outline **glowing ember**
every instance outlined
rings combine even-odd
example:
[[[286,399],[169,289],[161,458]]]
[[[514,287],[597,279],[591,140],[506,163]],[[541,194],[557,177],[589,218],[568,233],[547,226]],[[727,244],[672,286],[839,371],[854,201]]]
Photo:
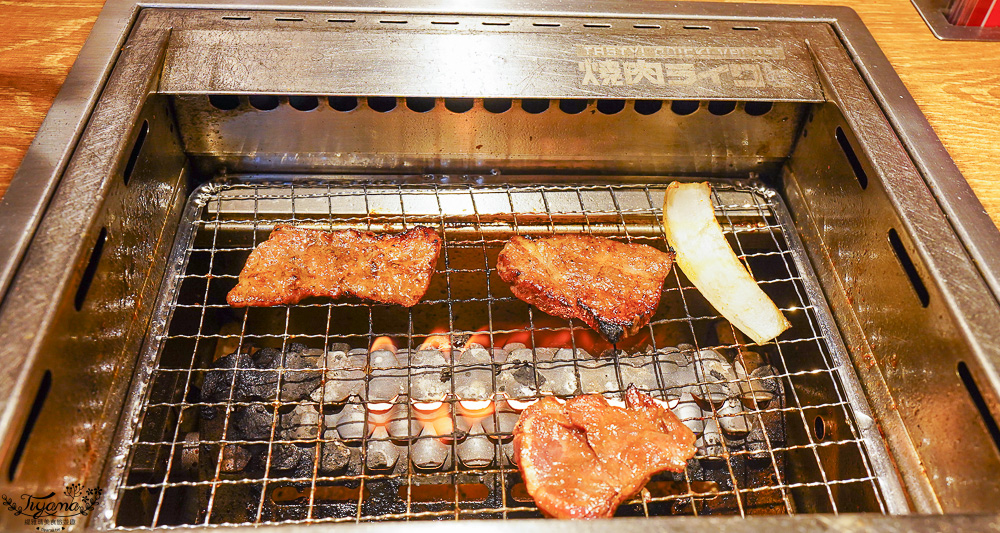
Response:
[[[437,328],[419,345],[418,350],[429,350],[450,351],[452,347],[451,340],[446,328]]]
[[[397,354],[397,349],[391,338],[384,336],[380,336],[375,339],[372,344],[369,350],[371,352],[382,350],[386,350],[390,351],[394,354]]]
[[[507,402],[509,406],[513,409],[517,411],[522,411],[533,404],[539,400],[535,399],[529,400],[524,400],[508,399]]]
[[[481,411],[490,411],[493,402],[490,400],[483,400],[479,401],[473,400],[460,400],[458,403],[464,411],[475,414]]]
[[[366,406],[369,412],[381,414],[387,412],[392,409],[398,399],[399,395],[397,395],[386,401],[374,402],[368,402]]]
[[[413,402],[413,407],[415,411],[426,413],[431,413],[439,409],[443,405],[443,401],[437,401],[435,402]]]

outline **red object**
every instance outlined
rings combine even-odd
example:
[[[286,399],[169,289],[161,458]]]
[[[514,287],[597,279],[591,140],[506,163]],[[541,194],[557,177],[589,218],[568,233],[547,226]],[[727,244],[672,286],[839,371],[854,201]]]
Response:
[[[996,0],[992,0],[991,5],[986,15],[982,26],[987,27],[993,27],[1000,26],[1000,1]]]
[[[1000,26],[1000,0],[953,0],[950,5],[947,12],[947,19],[952,24],[960,26],[977,27]]]

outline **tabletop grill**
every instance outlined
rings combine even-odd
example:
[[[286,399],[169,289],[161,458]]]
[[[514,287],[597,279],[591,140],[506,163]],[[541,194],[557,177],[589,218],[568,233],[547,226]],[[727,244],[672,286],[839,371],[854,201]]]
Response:
[[[899,110],[878,98],[894,82],[866,77],[846,44],[865,41],[848,13],[784,19],[769,11],[737,18],[720,6],[692,4],[694,11],[626,13],[498,10],[471,15],[432,10],[173,8],[169,4],[138,9],[108,76],[5,295],[0,321],[3,359],[18,370],[4,424],[5,490],[34,493],[74,481],[103,494],[82,526],[119,530],[442,520],[541,518],[510,459],[512,428],[523,408],[544,395],[603,394],[614,403],[630,385],[646,391],[672,409],[698,435],[698,452],[683,474],[659,474],[617,516],[698,516],[700,529],[714,516],[788,515],[785,524],[814,513],[979,512],[994,506],[1000,435],[993,417],[997,306],[989,255],[965,237],[983,229],[963,219],[940,192],[956,186],[913,157],[914,131],[894,122]],[[592,234],[669,249],[660,223],[665,186],[672,180],[712,182],[715,214],[733,248],[793,327],[763,346],[748,341],[715,311],[676,267],[668,278],[650,325],[613,347],[580,322],[550,317],[514,297],[495,271],[497,254],[511,235]],[[399,231],[427,225],[443,236],[443,250],[427,295],[412,309],[356,300],[309,299],[295,305],[234,310],[224,301],[248,255],[280,223],[327,230]],[[42,325],[38,336],[11,336]]]
[[[793,321],[793,333],[765,346],[746,345],[677,271],[665,286],[661,307],[645,330],[615,349],[578,322],[546,316],[514,297],[492,268],[508,235],[580,232],[612,236],[668,249],[660,223],[664,186],[651,184],[523,185],[446,184],[404,185],[363,180],[353,185],[237,183],[204,185],[192,196],[171,261],[179,267],[164,289],[165,309],[155,323],[142,365],[154,368],[135,416],[135,434],[125,442],[118,496],[118,526],[157,526],[206,523],[299,523],[412,519],[539,516],[510,460],[510,432],[520,410],[543,394],[599,393],[618,400],[630,383],[668,402],[699,435],[699,455],[685,475],[658,477],[649,496],[620,511],[625,515],[887,510],[874,463],[886,469],[883,447],[872,431],[866,406],[844,395],[845,355],[831,332],[829,317],[779,198],[758,183],[718,183],[714,189],[719,215],[748,265]],[[357,302],[332,301],[234,311],[223,300],[249,253],[278,223],[318,228],[401,229],[423,224],[441,231],[445,245],[432,286],[422,302],[412,308]],[[251,346],[274,364],[251,366]],[[263,384],[246,373],[270,375]],[[243,364],[233,363],[234,354],[245,354]]]

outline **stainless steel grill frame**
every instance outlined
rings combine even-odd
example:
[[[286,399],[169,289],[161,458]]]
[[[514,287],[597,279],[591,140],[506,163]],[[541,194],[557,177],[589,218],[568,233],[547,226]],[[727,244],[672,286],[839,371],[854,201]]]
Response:
[[[547,175],[552,184],[574,182],[593,172],[606,181],[637,183],[655,176],[699,175],[740,179],[755,171],[782,196],[863,388],[843,393],[865,395],[905,488],[911,512],[993,512],[1000,493],[1000,432],[995,428],[1000,384],[1000,237],[858,17],[847,9],[755,5],[661,4],[592,3],[580,8],[500,2],[458,14],[450,4],[365,5],[348,1],[332,6],[318,0],[278,0],[219,6],[170,0],[141,5],[131,0],[112,0],[108,5],[3,202],[0,220],[0,350],[4,379],[0,379],[0,456],[8,476],[0,482],[5,493],[49,493],[72,481],[104,487],[104,473],[122,458],[107,455],[131,381],[145,380],[150,369],[136,364],[160,285],[185,198],[202,182],[227,173],[315,173],[412,174],[414,170],[508,181],[513,175],[489,176],[491,169]],[[682,119],[663,114],[642,120],[624,115],[613,126],[576,114],[584,128],[553,130],[559,146],[552,150],[482,150],[448,137],[444,158],[385,145],[354,160],[336,151],[302,154],[293,136],[257,155],[252,144],[216,142],[215,129],[255,138],[276,122],[241,107],[233,113],[200,112],[184,102],[207,94],[274,97],[360,94],[378,97],[625,99],[773,102],[791,112],[794,127],[767,125],[765,120],[707,117],[711,104]],[[776,38],[788,55],[767,60],[788,69],[797,81],[785,91],[735,87],[642,88],[614,91],[580,85],[578,66],[561,55],[587,38],[615,46],[638,42],[764,43],[757,38]],[[352,87],[350,75],[282,76],[283,71],[315,67],[324,50],[356,50],[366,34],[392,37],[374,40],[387,57],[417,41],[463,42],[496,59],[495,50],[530,49],[552,65],[552,71],[508,63],[494,72],[511,92],[493,91],[476,75],[452,76],[443,92],[413,76],[380,79],[379,72],[411,74],[402,64],[337,64],[369,81]],[[583,135],[561,135],[593,129],[631,133],[645,148],[631,161],[612,151],[597,158],[578,157],[580,149],[601,148]],[[840,527],[938,527],[938,519],[884,521],[868,515],[829,520]],[[430,124],[475,126],[486,115],[479,105],[465,115],[437,114]],[[526,73],[556,73],[559,81],[519,91],[509,80]],[[706,517],[698,526],[677,518],[677,528],[725,527],[737,531],[751,522]],[[303,131],[328,131],[320,114],[298,111]],[[996,526],[994,515],[947,521],[979,529]],[[417,122],[391,112],[379,123],[385,132]],[[340,19],[359,22],[350,36],[324,31]],[[715,59],[706,67],[746,73],[739,60]],[[779,522],[795,529],[827,521],[798,515]],[[500,141],[532,131],[510,122]],[[464,21],[459,27],[430,29],[443,16]],[[556,114],[521,124],[549,128]],[[696,144],[675,143],[700,125]],[[278,43],[296,42],[277,56],[268,52]],[[0,515],[5,526],[22,527],[18,520]],[[290,117],[281,106],[270,117]],[[452,32],[477,38],[451,39]]]
[[[269,474],[273,444],[322,444],[326,439],[320,424],[314,441],[276,439],[279,404],[263,403],[271,410],[271,439],[252,443],[267,445],[264,478],[220,478],[221,459],[205,458],[216,466],[213,478],[191,480],[175,473],[178,450],[190,445],[180,430],[183,410],[195,411],[209,404],[186,400],[199,376],[212,370],[199,352],[199,343],[228,343],[240,350],[253,341],[286,350],[291,342],[305,342],[322,352],[337,341],[364,348],[383,336],[398,339],[401,348],[415,349],[428,335],[446,335],[452,340],[487,333],[492,346],[508,334],[568,333],[574,349],[577,330],[588,328],[572,320],[546,320],[527,304],[513,311],[499,309],[502,303],[518,302],[501,282],[498,287],[491,267],[508,234],[580,232],[605,235],[668,249],[661,225],[664,185],[604,182],[578,185],[484,184],[403,184],[407,181],[310,184],[307,177],[303,183],[259,183],[237,180],[203,186],[191,196],[171,258],[175,268],[165,277],[155,324],[141,360],[141,367],[152,369],[149,378],[136,382],[118,450],[106,508],[135,507],[141,499],[122,497],[145,489],[157,501],[147,527],[171,527],[159,519],[167,492],[184,486],[209,490],[207,511],[197,521],[173,526],[218,524],[212,515],[218,486],[255,486],[259,501],[242,525],[487,517],[532,516],[532,506],[508,499],[508,478],[520,478],[496,442],[495,465],[485,468],[460,467],[452,442],[452,467],[444,472],[419,472],[405,455],[406,468],[390,473],[367,470],[339,475],[318,474],[319,452],[315,452],[312,477],[300,478]],[[768,291],[792,302],[783,308],[796,326],[764,347],[737,342],[716,347],[735,351],[741,361],[745,350],[766,350],[777,362],[787,402],[749,409],[744,414],[759,419],[767,412],[795,418],[800,442],[766,446],[771,463],[755,468],[773,472],[774,482],[762,484],[734,471],[735,458],[749,454],[723,445],[722,461],[732,488],[699,489],[690,471],[683,474],[684,491],[635,501],[633,511],[649,516],[649,506],[659,502],[675,503],[699,515],[698,499],[729,500],[731,511],[746,517],[744,499],[772,491],[785,513],[821,509],[838,514],[842,507],[856,511],[867,507],[845,491],[870,494],[872,510],[900,512],[907,504],[868,409],[857,390],[859,386],[780,197],[758,182],[715,182],[714,197],[717,214],[740,255]],[[326,229],[403,230],[418,224],[432,226],[445,236],[437,280],[426,299],[413,308],[349,301],[328,301],[238,312],[229,330],[206,325],[205,314],[212,309],[228,309],[215,282],[226,292],[234,285],[242,259],[277,223]],[[657,330],[677,324],[691,336],[678,340],[704,347],[705,324],[721,319],[699,302],[696,289],[675,269],[663,291],[665,303],[647,327],[654,352],[662,351]],[[306,517],[281,520],[261,519],[275,485],[309,485]],[[360,483],[356,508],[328,516],[314,516],[317,484]],[[454,503],[435,510],[414,510],[410,487],[444,477],[453,484]],[[366,483],[395,482],[406,490],[405,512],[384,512],[362,498]],[[140,448],[167,448],[155,454],[167,460],[161,481],[129,482],[131,460]],[[460,500],[457,484],[461,478],[495,478],[492,489],[500,491],[500,501],[474,502]],[[478,319],[487,329],[466,327],[477,322],[456,320],[455,306],[471,302],[487,304]],[[156,442],[142,439],[144,422],[157,424],[173,419],[173,436]],[[807,416],[832,416],[843,424],[831,438],[815,431]],[[216,406],[226,410],[222,441],[201,440],[202,445],[247,443],[225,437],[232,408],[249,405],[234,401],[231,386],[229,400]],[[326,309],[326,317],[303,329],[292,312],[303,307]],[[169,391],[154,391],[163,374],[181,375],[163,383],[182,383],[179,402],[150,400],[171,396]],[[807,453],[816,464],[786,476],[786,454]],[[618,389],[601,391],[613,397],[625,392],[620,365],[630,358],[624,354],[614,358]],[[453,296],[453,285],[482,286],[484,297]],[[366,332],[344,332],[345,312],[368,317],[358,322]],[[279,328],[266,333],[250,315],[263,310]],[[190,291],[185,303],[177,301],[183,284],[192,280],[204,284],[204,290]],[[482,251],[482,267],[468,268],[472,261],[459,259],[464,250]],[[195,332],[170,326],[180,313],[197,326]],[[841,456],[860,460],[859,477],[848,474]],[[825,492],[824,502],[800,503],[812,490]],[[758,260],[780,257],[780,268],[763,269]],[[160,365],[164,350],[175,352],[169,367]],[[397,370],[407,376],[420,368],[406,363]],[[371,437],[367,429],[359,446],[363,457]],[[453,377],[464,368],[454,359],[448,368]],[[123,530],[140,525],[113,521],[109,524]],[[451,408],[452,427],[458,427],[457,409]],[[192,256],[199,254],[201,266],[191,268]],[[432,326],[446,318],[447,332]],[[285,408],[314,399],[280,403]],[[658,373],[660,396],[667,389]],[[175,355],[190,346],[190,357]],[[500,323],[523,325],[507,330]],[[432,318],[415,321],[414,314]],[[514,314],[513,322],[499,317]],[[711,417],[720,418],[713,405]]]

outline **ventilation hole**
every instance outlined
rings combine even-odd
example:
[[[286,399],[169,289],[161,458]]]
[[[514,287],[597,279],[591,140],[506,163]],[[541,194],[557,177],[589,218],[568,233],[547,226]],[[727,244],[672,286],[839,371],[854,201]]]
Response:
[[[406,24],[409,22],[405,20],[380,20],[379,22],[382,24]]]
[[[300,111],[310,111],[316,109],[319,104],[317,96],[306,95],[308,96],[289,96],[288,100],[291,107]]]
[[[813,428],[815,437],[817,441],[821,441],[825,440],[826,434],[826,424],[824,419],[820,416],[816,416],[813,422]]]
[[[838,142],[848,160],[859,183],[864,191],[868,185],[868,176],[851,144],[842,128],[838,126],[835,133]]]
[[[757,31],[760,29],[757,27],[732,27],[732,30],[739,31]]]
[[[990,411],[978,385],[964,362],[960,361],[957,365],[958,373],[966,389],[974,403],[985,426],[997,450],[1000,451],[1000,427]]]
[[[457,25],[460,23],[457,21],[432,21],[431,24],[438,25]]]
[[[300,22],[304,20],[303,18],[291,17],[275,17],[274,21],[285,22]]]
[[[546,111],[550,105],[550,101],[547,99],[521,99],[521,106],[524,111],[531,114],[537,114]]]
[[[547,22],[536,22],[532,25],[538,27],[561,27],[561,23]]]
[[[890,229],[888,233],[888,240],[899,262],[907,276],[922,306],[922,307],[928,307],[930,295],[917,270],[901,239],[895,229]]]
[[[388,112],[394,109],[397,104],[397,99],[394,97],[389,97],[381,96],[379,97],[368,97],[367,101],[369,108],[378,112]]]
[[[96,241],[93,247],[74,299],[74,304],[77,311],[81,310],[85,301],[100,261],[107,236],[107,232],[106,228],[102,228]]]
[[[327,22],[332,23],[354,23],[357,21],[354,19],[327,19]]]
[[[637,29],[660,29],[661,27],[660,25],[650,24],[635,24],[633,27]]]
[[[338,111],[345,112],[353,110],[357,107],[358,101],[356,97],[352,96],[332,96],[328,98],[328,102],[331,108]]]
[[[431,97],[408,97],[406,100],[406,105],[410,110],[421,113],[430,112],[435,106],[435,99]]]
[[[148,121],[144,120],[140,128],[139,133],[132,149],[123,172],[123,180],[125,185],[128,184],[135,167],[138,157],[140,153],[148,132]]]
[[[597,101],[596,107],[599,112],[608,115],[619,113],[625,108],[625,100],[615,99],[602,99]]]
[[[249,16],[222,16],[221,18],[224,20],[238,20],[242,21],[249,20],[252,18]]]
[[[662,107],[662,101],[658,100],[636,100],[634,106],[636,112],[642,115],[651,115],[659,111]]]
[[[279,103],[278,97],[273,95],[251,95],[248,99],[251,106],[259,110],[265,111],[272,110],[278,107]]]
[[[481,25],[488,26],[510,26],[510,22],[502,22],[484,21]]]
[[[559,109],[563,112],[569,114],[577,114],[582,112],[587,108],[588,101],[584,99],[562,99],[559,103]]]
[[[232,110],[237,108],[240,104],[239,96],[233,95],[210,95],[209,100],[210,104],[217,109],[224,110]]]
[[[671,111],[676,114],[682,116],[689,115],[697,111],[700,105],[699,101],[683,100],[678,100],[671,103]]]
[[[712,28],[708,26],[688,25],[686,25],[682,27],[685,29],[692,30],[709,30]]]
[[[486,110],[492,113],[502,113],[508,111],[512,106],[512,99],[508,98],[488,98],[484,100],[483,105]]]
[[[27,418],[16,447],[13,453],[10,465],[8,471],[8,480],[13,481],[17,472],[20,462],[25,450],[27,442],[37,421],[43,406],[51,389],[52,381],[52,375],[50,370],[46,370],[43,375]]]
[[[450,111],[456,113],[463,113],[472,109],[474,102],[474,100],[470,98],[445,98],[445,107]]]
[[[586,23],[582,25],[586,28],[611,28],[612,26],[611,24],[603,23]]]
[[[755,116],[762,116],[769,112],[773,107],[773,102],[759,102],[754,101],[750,102],[745,102],[744,110],[748,115]]]
[[[462,502],[481,502],[487,500],[490,494],[490,489],[483,483],[459,483],[454,485],[442,484],[430,484],[416,485],[404,487],[402,486],[397,489],[400,498],[422,503],[450,503],[456,501],[456,497]],[[355,501],[359,498],[355,497]]]
[[[710,113],[717,116],[723,116],[732,112],[736,109],[737,103],[734,101],[709,101],[707,108]]]

